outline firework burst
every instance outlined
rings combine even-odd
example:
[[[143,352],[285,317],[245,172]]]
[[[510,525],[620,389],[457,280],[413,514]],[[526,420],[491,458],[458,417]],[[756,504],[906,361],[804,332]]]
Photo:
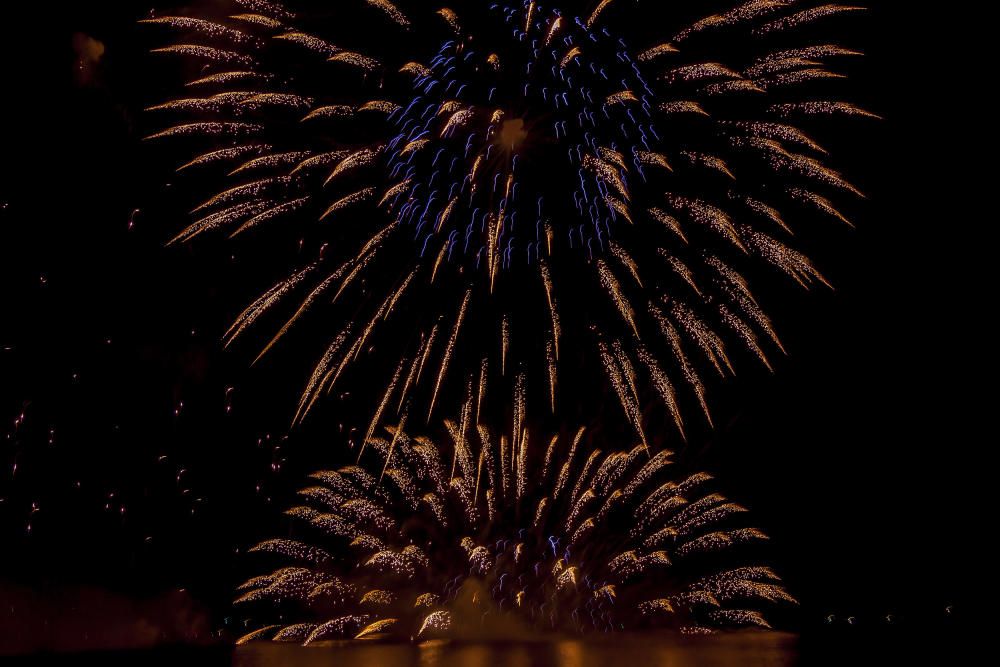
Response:
[[[267,352],[300,322],[328,332],[327,343],[306,385],[295,419],[300,421],[360,363],[383,387],[371,400],[374,424],[394,413],[430,423],[441,404],[478,386],[477,411],[485,410],[484,389],[520,386],[531,414],[559,413],[560,387],[587,382],[603,376],[642,443],[646,441],[643,406],[660,401],[683,436],[687,403],[708,416],[706,380],[733,373],[734,348],[747,351],[766,365],[782,344],[743,275],[757,265],[769,265],[803,287],[827,282],[809,260],[786,243],[796,222],[816,215],[846,221],[832,201],[861,193],[825,162],[825,150],[794,123],[819,117],[872,115],[857,107],[815,93],[840,78],[829,66],[857,51],[801,37],[803,27],[857,8],[792,0],[753,0],[685,27],[664,25],[664,9],[621,2],[460,2],[435,12],[419,2],[367,0],[292,5],[241,0],[220,15],[151,18],[147,22],[179,32],[179,42],[156,50],[203,63],[186,96],[154,107],[177,121],[152,136],[179,140],[194,151],[182,167],[203,182],[218,173],[219,189],[194,209],[195,220],[173,240],[186,243],[202,235],[260,236],[273,248],[290,238],[309,258],[250,305],[234,322],[227,342],[282,317],[263,349]],[[575,392],[572,409],[588,408],[588,392]],[[644,36],[653,25],[669,38],[651,41]]]
[[[253,548],[281,567],[244,583],[237,604],[255,617],[295,619],[292,624],[266,624],[242,638],[309,643],[331,639],[382,635],[415,639],[443,636],[479,637],[525,631],[592,633],[655,627],[698,633],[726,628],[769,627],[761,611],[774,604],[794,604],[770,568],[747,564],[746,557],[766,535],[739,522],[744,508],[704,489],[711,479],[705,473],[677,474],[669,451],[650,457],[644,446],[606,453],[588,443],[586,432],[529,443],[528,434],[496,436],[483,428],[466,433],[458,423],[445,423],[450,436],[444,446],[393,427],[374,437],[360,465],[312,474],[313,485],[298,492],[303,504],[287,512],[295,525],[292,537],[266,541]]]

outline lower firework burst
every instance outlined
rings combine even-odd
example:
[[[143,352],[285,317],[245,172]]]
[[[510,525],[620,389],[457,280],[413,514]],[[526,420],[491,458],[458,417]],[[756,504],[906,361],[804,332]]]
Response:
[[[280,562],[281,568],[243,583],[237,603],[250,616],[295,621],[262,626],[240,639],[307,643],[342,638],[490,637],[530,631],[584,633],[661,628],[700,633],[726,628],[769,627],[761,608],[778,603],[795,603],[769,568],[746,563],[746,552],[767,536],[739,522],[744,508],[704,489],[711,478],[706,474],[675,475],[670,451],[651,455],[642,445],[627,451],[601,452],[582,429],[571,438],[556,436],[543,448],[523,437],[495,436],[482,427],[472,439],[447,422],[451,442],[445,447],[391,427],[384,438],[376,437],[358,465],[312,474],[314,485],[299,491],[304,504],[287,511],[296,526],[295,536],[262,542],[252,550]]]

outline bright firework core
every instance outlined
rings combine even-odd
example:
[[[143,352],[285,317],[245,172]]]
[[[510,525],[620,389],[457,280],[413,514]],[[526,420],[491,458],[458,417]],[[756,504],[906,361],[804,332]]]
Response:
[[[427,66],[414,65],[413,99],[391,118],[399,131],[387,147],[389,178],[400,183],[389,203],[403,225],[411,226],[421,254],[426,253],[434,237],[447,238],[449,261],[467,257],[494,283],[499,273],[517,264],[535,264],[543,253],[543,243],[552,235],[564,238],[570,247],[583,250],[588,260],[603,252],[617,224],[631,220],[628,205],[632,180],[645,180],[642,155],[653,150],[660,139],[653,122],[652,90],[622,39],[613,38],[608,30],[592,30],[581,21],[529,8],[496,7],[497,19],[506,22],[510,30],[497,30],[493,45],[487,39],[446,42]],[[533,145],[544,144],[553,148],[524,165],[518,150],[528,137],[529,118]]]
[[[524,120],[520,119],[513,119],[504,122],[500,132],[499,139],[501,146],[508,147],[514,152],[527,139],[528,133]]]

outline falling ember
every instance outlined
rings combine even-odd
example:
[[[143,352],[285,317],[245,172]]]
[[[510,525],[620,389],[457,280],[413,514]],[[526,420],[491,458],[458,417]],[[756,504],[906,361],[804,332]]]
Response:
[[[240,587],[237,605],[256,619],[281,616],[281,625],[265,624],[239,641],[269,640],[308,643],[329,639],[380,636],[408,639],[499,636],[512,627],[583,634],[654,627],[700,633],[740,627],[769,627],[761,610],[794,602],[771,569],[746,564],[766,536],[739,523],[745,509],[703,489],[711,478],[704,474],[675,474],[668,451],[649,457],[642,446],[605,454],[596,448],[583,460],[575,456],[583,430],[569,443],[557,436],[537,452],[530,443],[543,441],[511,433],[498,441],[522,443],[514,460],[494,456],[495,437],[480,427],[479,437],[466,440],[453,428],[450,445],[439,446],[393,427],[386,438],[376,436],[358,466],[313,474],[313,485],[299,493],[304,504],[288,511],[297,534],[310,535],[309,543],[293,538],[265,541],[251,551],[280,564],[273,572],[251,579]],[[449,446],[461,462],[450,482],[444,477]],[[515,486],[500,486],[504,466],[513,464],[517,472]],[[523,470],[536,470],[529,489]]]
[[[558,364],[578,359],[581,383],[612,382],[624,415],[642,442],[650,400],[663,404],[681,433],[689,405],[707,414],[705,375],[732,375],[730,348],[747,350],[766,368],[782,349],[775,327],[744,281],[737,287],[717,270],[719,265],[771,269],[798,287],[828,284],[820,271],[791,243],[813,216],[848,220],[837,206],[862,192],[825,163],[827,152],[809,134],[830,117],[877,118],[875,114],[821,91],[842,76],[837,65],[860,51],[825,40],[814,43],[798,28],[860,11],[855,6],[781,0],[749,0],[689,24],[670,25],[672,9],[656,4],[591,0],[581,12],[524,0],[433,8],[400,0],[343,0],[358,10],[345,25],[330,25],[321,12],[289,9],[275,0],[222,0],[230,11],[213,15],[158,16],[142,21],[144,29],[179,36],[154,52],[189,62],[195,74],[183,91],[148,111],[163,122],[148,140],[176,142],[193,151],[178,170],[214,185],[172,244],[191,243],[209,235],[280,242],[294,228],[302,259],[240,314],[225,337],[227,344],[280,320],[258,360],[273,352],[292,327],[313,327],[326,336],[299,406],[298,422],[348,373],[381,373],[371,384],[392,389],[365,394],[369,415],[408,408],[430,419],[474,381],[476,421],[496,418],[484,413],[486,392],[510,397],[518,381],[529,387],[522,417],[562,412]],[[576,393],[573,410],[594,408],[597,397]],[[662,31],[647,40],[635,26],[649,24]],[[496,452],[516,464],[519,449]],[[522,442],[515,431],[507,448]]]

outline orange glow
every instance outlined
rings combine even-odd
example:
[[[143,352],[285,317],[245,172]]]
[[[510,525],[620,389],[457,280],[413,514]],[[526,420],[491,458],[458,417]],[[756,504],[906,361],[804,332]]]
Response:
[[[500,131],[500,142],[503,147],[510,147],[513,151],[527,139],[528,133],[526,129],[524,120],[520,118],[514,118],[504,122]]]

